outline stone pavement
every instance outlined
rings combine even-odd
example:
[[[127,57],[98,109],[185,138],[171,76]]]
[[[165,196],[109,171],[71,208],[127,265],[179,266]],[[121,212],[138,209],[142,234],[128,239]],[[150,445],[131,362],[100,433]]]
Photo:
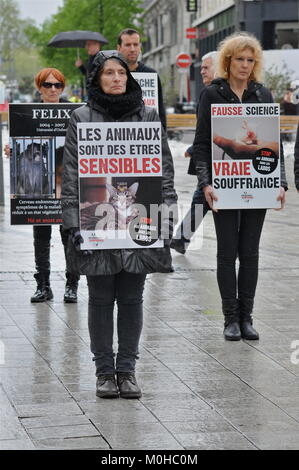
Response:
[[[148,276],[145,293],[145,317],[137,375],[144,394],[140,400],[103,400],[95,396],[94,366],[91,360],[87,323],[87,290],[85,278],[80,281],[78,305],[63,304],[64,278],[63,254],[57,227],[53,230],[52,271],[53,301],[38,305],[31,304],[29,299],[34,289],[32,231],[30,227],[9,227],[8,196],[5,208],[0,208],[0,296],[0,346],[2,352],[0,370],[0,449],[172,449],[176,450],[229,449],[299,449],[299,322],[298,313],[299,291],[298,284],[299,266],[298,253],[299,239],[298,220],[299,196],[294,189],[292,169],[293,159],[291,155],[286,159],[290,188],[287,206],[283,212],[268,211],[261,244],[260,276],[256,299],[255,324],[261,336],[259,341],[225,342],[222,335],[223,323],[216,280],[215,237],[211,213],[205,217],[202,248],[199,236],[185,257],[174,252],[175,272],[169,275],[156,274]],[[182,156],[185,144],[172,144],[176,169],[176,185],[181,202],[189,203],[195,184],[194,178],[186,175],[187,162]],[[8,195],[8,160],[4,163]]]

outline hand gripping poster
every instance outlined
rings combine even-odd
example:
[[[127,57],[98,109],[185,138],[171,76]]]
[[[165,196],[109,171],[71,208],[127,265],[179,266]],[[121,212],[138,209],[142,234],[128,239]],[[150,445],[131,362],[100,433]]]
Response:
[[[212,138],[212,184],[219,201],[213,202],[217,209],[279,208],[281,203],[277,199],[280,189],[280,149],[279,104],[269,103],[260,103],[256,104],[211,104]]]
[[[149,107],[154,108],[159,112],[158,93],[158,78],[157,73],[152,73],[130,72],[133,77],[139,84],[142,90],[143,99],[145,106]]]
[[[11,225],[49,225],[62,223],[62,214],[60,200],[62,171],[64,139],[72,111],[83,104],[64,103],[55,104],[37,103],[9,104],[10,154],[10,185]]]
[[[78,147],[78,159],[80,210],[80,229],[84,241],[81,245],[81,249],[144,248],[152,248],[163,247],[163,240],[159,239],[160,229],[162,194],[162,167],[161,126],[160,122],[135,122],[131,123],[123,122],[104,123],[77,123]]]

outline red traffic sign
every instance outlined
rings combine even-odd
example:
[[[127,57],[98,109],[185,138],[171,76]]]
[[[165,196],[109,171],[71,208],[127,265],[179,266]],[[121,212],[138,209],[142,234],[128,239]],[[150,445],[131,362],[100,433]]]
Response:
[[[186,38],[192,39],[196,39],[197,37],[197,29],[195,28],[186,28]]]
[[[192,63],[192,59],[190,55],[186,53],[181,53],[177,56],[176,61],[176,66],[180,68],[189,68]]]

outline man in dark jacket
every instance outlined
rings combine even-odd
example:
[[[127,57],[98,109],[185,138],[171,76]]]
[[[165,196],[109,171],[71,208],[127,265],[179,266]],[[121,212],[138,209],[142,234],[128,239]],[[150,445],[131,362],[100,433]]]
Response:
[[[202,191],[197,185],[196,189],[193,195],[191,206],[177,230],[171,242],[170,247],[178,252],[184,255],[190,242],[191,238],[199,227],[209,208]],[[215,50],[204,55],[201,60],[201,66],[200,71],[203,84],[206,87],[210,85],[215,76],[217,52]],[[188,174],[192,175],[196,175],[195,165],[193,159],[193,144],[185,151],[185,157],[190,159],[188,170]],[[197,107],[197,114],[200,105],[200,101],[202,93],[205,88],[203,88],[200,94]]]
[[[148,73],[157,73],[156,70],[148,66],[141,62],[138,62],[138,58],[141,52],[141,43],[140,36],[139,32],[133,29],[125,29],[119,34],[118,38],[118,42],[117,49],[125,58],[128,64],[129,69],[131,72]],[[164,129],[166,130],[166,115],[164,106],[163,102],[163,98],[161,82],[158,75],[158,92],[159,112],[159,116]]]
[[[101,48],[101,44],[97,41],[91,40],[87,40],[85,44],[85,48],[88,54],[88,61],[85,67],[82,60],[81,59],[77,59],[75,63],[75,65],[87,79],[90,71],[91,71],[93,61],[96,55],[100,50]]]

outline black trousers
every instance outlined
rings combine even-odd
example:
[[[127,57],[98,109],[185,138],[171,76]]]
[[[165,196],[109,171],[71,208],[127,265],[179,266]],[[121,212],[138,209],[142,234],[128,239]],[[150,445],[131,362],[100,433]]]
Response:
[[[135,365],[139,352],[138,348],[143,322],[143,292],[146,275],[130,273],[122,271],[114,275],[87,276],[87,280],[89,292],[88,315],[88,323],[90,338],[90,347],[96,367],[96,375],[105,374],[114,374],[114,372],[135,372]],[[115,300],[118,308],[117,321],[118,351],[115,365],[114,361],[113,340],[114,322],[113,313]]]
[[[217,213],[213,212],[215,226],[217,239],[217,280],[222,300],[238,298],[254,298],[255,294],[258,277],[259,243],[265,217],[266,213],[265,209],[244,209],[240,210],[220,210]],[[238,273],[236,273],[236,262],[237,256],[239,259],[239,266]]]
[[[36,278],[40,273],[44,276],[48,277],[50,273],[50,243],[52,231],[52,225],[37,225],[33,226],[34,248],[36,271]],[[61,224],[59,227],[62,242],[64,247],[65,258],[66,260],[66,251],[68,239],[68,232],[63,229]],[[66,269],[66,276],[68,280],[79,280],[80,276],[72,273],[68,273]]]

